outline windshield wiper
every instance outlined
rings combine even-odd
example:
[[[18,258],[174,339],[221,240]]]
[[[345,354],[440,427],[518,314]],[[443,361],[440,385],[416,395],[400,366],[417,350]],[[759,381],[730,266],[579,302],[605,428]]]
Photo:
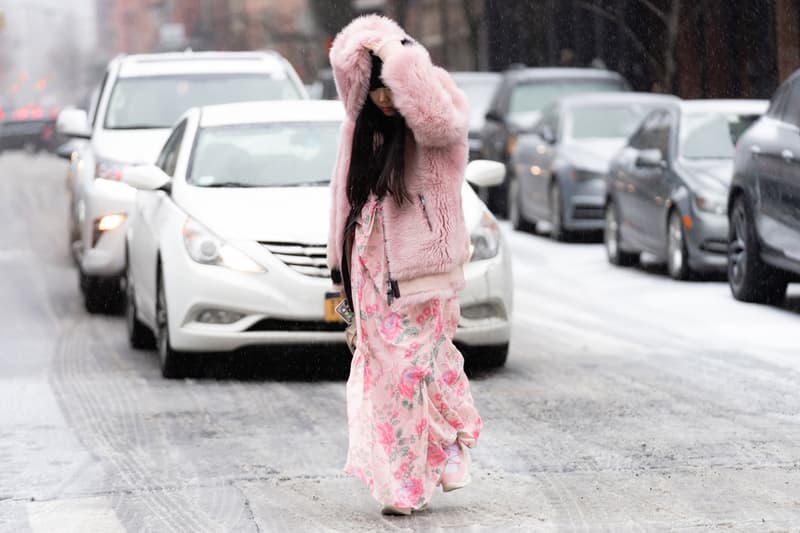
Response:
[[[149,129],[169,129],[170,126],[166,126],[150,124],[136,124],[130,125],[109,127],[106,129],[113,130],[126,130]]]
[[[314,181],[310,181],[295,183],[275,185],[277,187],[292,187],[313,186],[317,186],[328,185],[330,182],[329,178],[324,180]]]
[[[227,182],[223,182],[213,183],[206,185],[197,185],[201,187],[212,188],[247,188],[256,187],[255,185],[247,184],[239,182]]]

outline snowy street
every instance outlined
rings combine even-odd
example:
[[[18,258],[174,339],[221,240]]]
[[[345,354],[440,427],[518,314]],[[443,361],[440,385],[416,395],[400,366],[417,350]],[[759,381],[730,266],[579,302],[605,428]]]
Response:
[[[735,302],[725,280],[675,282],[657,268],[619,268],[608,264],[601,243],[561,243],[503,227],[513,252],[516,303],[508,365],[498,370],[477,369],[472,374],[473,393],[485,427],[473,456],[473,485],[453,493],[437,494],[427,511],[402,518],[384,517],[361,483],[341,473],[346,454],[345,383],[348,360],[341,347],[252,353],[206,361],[207,376],[171,382],[160,377],[156,352],[129,349],[122,316],[88,315],[79,296],[78,275],[67,249],[66,163],[51,156],[5,152],[0,158],[0,447],[0,532],[98,531],[210,532],[431,530],[472,531],[581,531],[702,530],[751,531],[796,530],[800,521],[800,285],[792,286],[781,309]]]

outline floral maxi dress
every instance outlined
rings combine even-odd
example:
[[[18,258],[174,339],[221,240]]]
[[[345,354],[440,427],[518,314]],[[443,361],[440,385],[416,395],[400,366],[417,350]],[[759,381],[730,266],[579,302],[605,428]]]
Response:
[[[443,448],[459,440],[470,447],[475,445],[481,429],[481,420],[473,404],[469,383],[463,371],[463,357],[452,343],[460,313],[455,287],[412,295],[402,295],[390,305],[387,300],[387,267],[381,203],[373,198],[363,208],[355,231],[351,267],[351,275],[358,340],[347,384],[347,403],[349,434],[349,447],[345,472],[359,478],[367,484],[373,497],[382,504],[408,508],[419,508],[426,504],[437,486],[447,458]]]

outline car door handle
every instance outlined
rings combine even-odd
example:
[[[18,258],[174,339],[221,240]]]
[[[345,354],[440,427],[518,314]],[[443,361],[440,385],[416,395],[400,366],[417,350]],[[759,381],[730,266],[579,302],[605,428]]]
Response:
[[[794,161],[794,155],[792,151],[788,149],[785,149],[781,151],[781,156],[785,162],[790,163]]]
[[[762,154],[762,151],[760,146],[756,145],[752,145],[750,148],[750,151],[753,157],[756,158]]]

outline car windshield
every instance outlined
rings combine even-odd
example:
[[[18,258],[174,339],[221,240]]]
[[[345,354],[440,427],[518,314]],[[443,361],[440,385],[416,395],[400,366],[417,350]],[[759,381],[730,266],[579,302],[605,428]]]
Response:
[[[193,107],[236,102],[300,98],[300,94],[290,79],[284,76],[275,76],[267,74],[252,74],[196,75],[136,77],[118,79],[114,86],[110,99],[104,125],[106,129],[135,129],[170,128],[185,111]]]
[[[616,92],[625,90],[620,81],[612,79],[606,80],[561,80],[527,82],[515,87],[512,92],[509,106],[508,119],[518,124],[524,124],[527,118],[537,116],[540,111],[558,98],[572,94],[595,92]]]
[[[481,127],[484,121],[484,117],[488,109],[493,95],[498,84],[498,80],[467,80],[456,80],[458,86],[466,95],[468,101],[470,113],[470,129],[477,129]]]
[[[704,112],[687,114],[683,119],[681,129],[679,155],[687,159],[733,159],[735,150],[735,145],[740,135],[758,118],[758,114],[742,113]]]
[[[596,107],[582,106],[573,109],[568,118],[565,127],[565,136],[575,139],[598,138],[627,138],[636,128],[647,113],[651,110],[653,106],[635,105],[626,105],[622,106],[600,106]]]
[[[199,187],[274,187],[325,184],[329,180],[336,158],[339,134],[339,122],[281,123],[211,127],[202,129],[198,134],[192,158],[188,182]]]

